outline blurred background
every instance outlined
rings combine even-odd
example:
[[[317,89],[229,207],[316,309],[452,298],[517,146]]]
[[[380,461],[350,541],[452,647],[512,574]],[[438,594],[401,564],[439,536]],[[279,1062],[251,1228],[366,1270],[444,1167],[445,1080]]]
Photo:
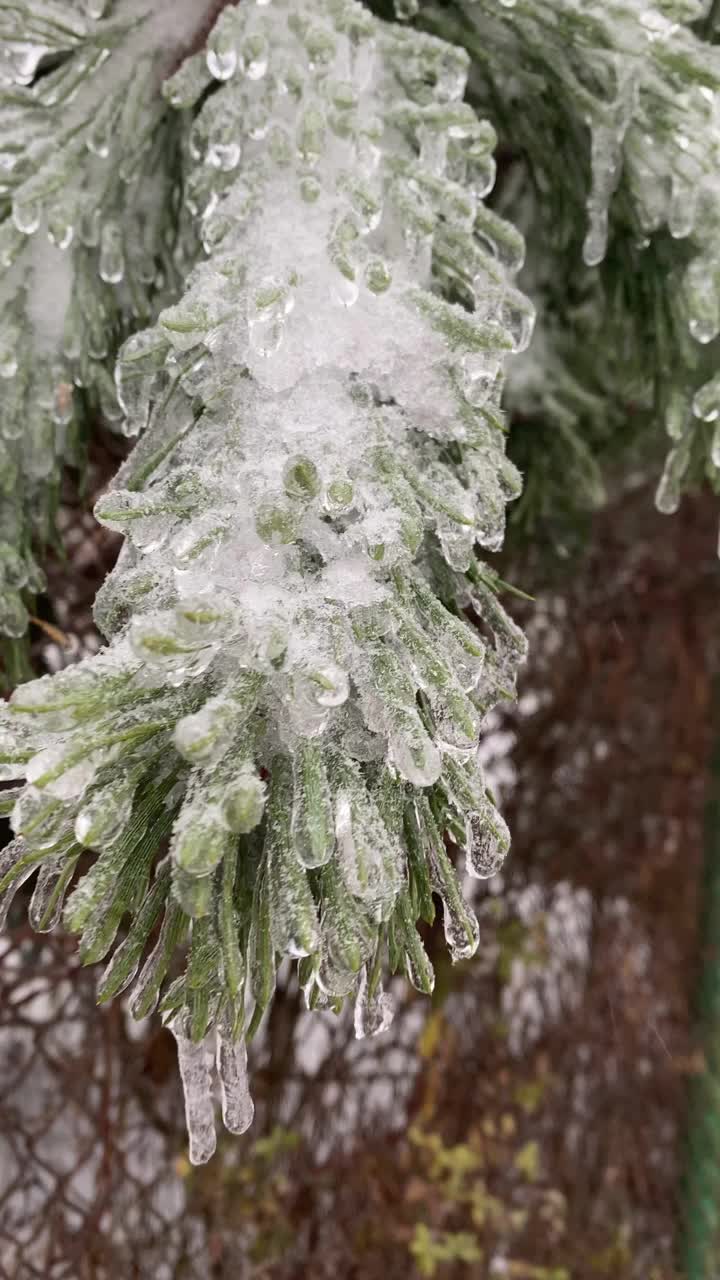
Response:
[[[16,1280],[209,1280],[215,1278],[382,1280],[511,1278],[515,1280],[666,1280],[707,1275],[708,1241],[715,1228],[718,1099],[713,1081],[715,959],[712,950],[715,833],[712,728],[720,632],[716,500],[708,495],[686,500],[672,521],[657,514],[648,488],[631,482],[588,522],[584,537],[548,556],[513,538],[496,567],[535,598],[505,600],[532,639],[518,704],[488,724],[484,759],[515,841],[503,875],[469,885],[481,924],[481,949],[472,961],[451,967],[441,935],[425,937],[439,979],[431,1002],[398,983],[396,1019],[385,1035],[357,1042],[350,1017],[304,1013],[294,979],[286,978],[250,1055],[256,1122],[243,1139],[224,1135],[210,1165],[192,1170],[187,1160],[183,1109],[172,1038],[155,1020],[133,1025],[120,1000],[102,1011],[95,1006],[96,971],[80,968],[73,938],[32,934],[21,893],[0,944],[0,1275]],[[89,515],[93,495],[118,465],[111,440],[93,445],[89,488],[81,495],[68,477],[61,517],[64,544],[52,563],[44,614],[34,624],[36,669],[55,669],[98,646],[90,606],[118,545]]]

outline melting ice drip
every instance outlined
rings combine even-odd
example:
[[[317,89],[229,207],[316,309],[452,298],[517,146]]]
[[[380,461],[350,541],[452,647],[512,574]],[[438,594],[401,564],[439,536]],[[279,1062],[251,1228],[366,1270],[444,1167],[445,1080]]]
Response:
[[[475,555],[502,543],[506,503],[519,491],[519,477],[505,455],[501,395],[505,357],[529,342],[533,309],[512,282],[524,256],[521,236],[482,203],[493,181],[493,131],[462,102],[467,66],[465,52],[405,28],[386,26],[350,0],[245,3],[224,10],[203,54],[190,59],[166,85],[167,99],[189,114],[186,196],[207,252],[180,301],[124,346],[115,375],[128,433],[143,433],[114,487],[96,506],[100,522],[127,535],[121,560],[99,595],[95,614],[111,644],[91,661],[17,690],[6,716],[5,776],[26,775],[11,818],[18,838],[0,884],[7,899],[28,869],[44,864],[31,909],[37,927],[51,927],[83,847],[100,855],[67,900],[64,921],[79,934],[86,963],[112,955],[99,988],[103,1001],[130,987],[130,1010],[140,1018],[159,1005],[178,1040],[194,1161],[208,1158],[213,1147],[212,1072],[215,1059],[231,1129],[249,1123],[243,1039],[253,1034],[272,997],[278,961],[295,959],[308,1007],[334,1009],[355,995],[357,1035],[375,1034],[390,1023],[386,976],[402,970],[417,989],[430,992],[435,978],[415,923],[433,918],[437,894],[452,957],[466,959],[478,948],[478,924],[462,893],[446,842],[463,846],[470,876],[493,876],[508,850],[509,832],[486,791],[476,752],[483,719],[490,706],[511,695],[526,641],[498,603],[493,574]],[[168,986],[166,979],[177,948],[187,948],[186,968]],[[127,912],[133,921],[119,946],[115,937]]]

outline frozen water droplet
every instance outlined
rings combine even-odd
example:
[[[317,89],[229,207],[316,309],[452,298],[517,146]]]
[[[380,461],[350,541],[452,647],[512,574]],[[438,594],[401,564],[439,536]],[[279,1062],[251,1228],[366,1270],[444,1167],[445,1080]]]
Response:
[[[250,346],[261,356],[270,356],[277,351],[282,341],[284,326],[294,307],[295,300],[290,288],[282,282],[273,277],[267,277],[255,290],[249,306],[248,320],[250,332]]]
[[[669,453],[666,460],[664,470],[656,492],[655,503],[658,510],[665,514],[673,514],[679,507],[682,491],[683,482],[689,463],[692,434],[688,432]]]
[[[672,195],[668,215],[668,226],[671,236],[677,239],[686,238],[691,235],[694,229],[697,212],[699,189],[699,184],[691,184],[686,180],[675,177],[672,184]]]
[[[208,69],[215,79],[222,82],[231,79],[238,67],[238,56],[236,50],[230,47],[210,47],[207,52],[206,57]]]
[[[23,790],[14,807],[11,821],[13,830],[16,834],[25,836],[32,848],[41,850],[50,848],[69,833],[69,826],[65,806],[59,806],[53,798],[28,786]]]
[[[321,707],[337,707],[345,703],[349,695],[349,676],[339,665],[332,663],[327,663],[322,666],[308,670],[308,677],[314,687],[314,699]]]
[[[169,620],[164,618],[153,619],[140,617],[133,622],[130,634],[130,643],[136,655],[150,667],[164,673],[165,678],[172,687],[178,687],[187,680],[195,679],[201,676],[214,659],[217,651],[217,645],[195,643],[184,641],[179,637]]]
[[[170,530],[170,524],[165,513],[154,509],[143,495],[117,490],[101,496],[95,506],[95,517],[106,527],[130,537],[136,547],[148,554],[162,546],[166,540]]]
[[[443,899],[443,923],[445,938],[454,962],[470,959],[476,953],[479,943],[479,926],[475,914],[469,907],[465,907],[461,919],[452,909],[452,905]]]
[[[73,224],[64,218],[60,218],[56,219],[51,215],[48,221],[48,237],[58,250],[64,251],[70,247],[73,241],[75,232]]]
[[[167,345],[154,329],[133,334],[121,348],[115,370],[115,386],[119,404],[128,421],[124,434],[139,434],[147,424],[152,396],[167,353]]]
[[[318,701],[319,687],[312,676],[301,670],[293,673],[288,683],[286,706],[290,721],[296,731],[308,737],[316,737],[325,731],[329,717],[329,710]]]
[[[236,833],[248,833],[258,826],[264,813],[266,792],[265,785],[257,775],[250,772],[240,774],[226,787],[221,804],[222,819],[229,829]]]
[[[720,332],[720,322],[714,317],[691,317],[689,324],[689,328],[692,335],[695,340],[704,345],[708,344],[716,338]]]
[[[259,32],[250,36],[243,47],[243,63],[245,76],[252,81],[258,81],[264,77],[268,68],[268,48],[266,38]]]
[[[466,354],[462,360],[463,392],[468,402],[475,407],[482,407],[486,402],[495,389],[501,364],[496,355],[478,352]]]
[[[38,200],[17,198],[13,201],[12,210],[13,222],[19,231],[26,235],[31,235],[38,229],[42,215],[42,210]]]
[[[354,1010],[354,1030],[357,1039],[378,1035],[387,1030],[393,1021],[395,1011],[392,999],[383,989],[382,983],[378,980],[371,995],[367,966],[362,967]]]
[[[28,612],[18,592],[9,590],[1,590],[0,595],[0,633],[18,639],[25,635],[28,627],[29,617]]]
[[[206,765],[221,756],[230,742],[234,728],[234,719],[230,702],[214,700],[196,712],[182,717],[177,723],[174,733],[174,743],[176,748],[183,757],[194,764],[202,762]]]
[[[583,259],[587,266],[592,267],[599,265],[603,260],[607,249],[608,229],[608,212],[606,208],[589,210],[589,226],[583,246]]]
[[[685,393],[676,389],[670,394],[665,413],[665,425],[668,436],[674,440],[679,440],[683,435],[688,422],[688,405]]]
[[[441,515],[437,520],[436,529],[440,543],[443,556],[450,567],[460,573],[465,573],[468,569],[473,557],[473,551],[475,540],[475,530],[461,526]],[[500,541],[503,541],[501,532]]]
[[[237,168],[241,157],[241,148],[238,142],[218,142],[211,145],[207,153],[207,163],[213,167],[223,172],[229,172]]]
[[[97,126],[88,134],[86,141],[87,149],[93,154],[101,159],[106,159],[110,153],[112,135],[110,126],[106,120],[101,120]]]
[[[317,468],[310,458],[303,455],[298,454],[292,456],[285,465],[283,469],[283,483],[285,491],[292,497],[302,500],[308,500],[316,496],[321,490],[321,481]]]
[[[352,481],[349,477],[341,475],[328,484],[324,496],[324,505],[330,514],[337,515],[347,511],[352,507],[354,496],[354,486]]]
[[[689,264],[685,273],[683,284],[688,314],[688,320],[690,331],[695,340],[705,345],[714,340],[720,333],[720,301],[717,288],[717,267],[714,259],[704,254],[696,256]]]
[[[74,761],[72,754],[65,745],[52,745],[34,756],[28,765],[26,774],[28,782],[58,799],[66,800],[73,799],[81,795],[94,779],[100,762],[99,753],[89,755],[78,761]]]
[[[426,735],[418,733],[414,740],[391,734],[388,744],[388,755],[391,762],[397,769],[401,776],[414,785],[420,787],[431,786],[438,779],[441,769],[441,759],[439,751]]]
[[[511,335],[513,339],[513,348],[516,353],[523,353],[528,347],[532,339],[536,318],[535,308],[524,296],[513,291],[503,301],[501,313],[501,322]]]
[[[125,269],[123,238],[120,226],[116,222],[108,221],[103,225],[100,238],[99,274],[102,280],[111,284],[119,283],[123,280]]]
[[[486,808],[469,814],[467,822],[466,851],[466,867],[469,875],[478,879],[488,879],[497,873],[503,865],[510,846],[510,834],[502,816],[489,803]]]
[[[658,510],[664,514],[674,514],[678,509],[680,502],[680,492],[678,486],[675,484],[663,474],[659,483],[656,493],[655,500],[655,504]]]
[[[468,167],[467,181],[470,189],[478,200],[484,199],[493,189],[497,175],[497,169],[494,157],[489,154],[481,158],[475,159]]]
[[[373,258],[367,263],[364,273],[364,280],[367,288],[373,293],[377,295],[385,293],[392,283],[392,275],[385,261],[379,258]]]
[[[84,209],[81,215],[79,229],[80,238],[83,244],[87,247],[96,247],[99,243],[100,239],[101,221],[101,212],[99,207],[93,207]]]
[[[98,790],[83,807],[78,814],[75,825],[75,834],[79,843],[89,848],[103,848],[111,844],[120,835],[131,815],[135,788],[135,781],[129,777],[124,777]]]
[[[694,415],[702,421],[713,422],[717,420],[720,415],[720,374],[715,377],[701,387],[695,394],[692,407]]]

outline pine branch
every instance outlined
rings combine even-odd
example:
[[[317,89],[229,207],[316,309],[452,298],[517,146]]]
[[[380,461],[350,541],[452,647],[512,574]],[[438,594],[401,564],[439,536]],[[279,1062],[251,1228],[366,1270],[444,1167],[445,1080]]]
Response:
[[[162,68],[168,63],[168,13],[179,42],[190,16],[191,30],[197,19],[182,10],[128,0],[112,5],[93,0],[81,7],[64,0],[30,0],[6,8],[0,16],[0,279],[3,314],[0,330],[0,375],[3,391],[0,419],[0,636],[6,636],[5,659],[26,631],[29,601],[44,583],[37,556],[52,535],[62,464],[83,465],[88,426],[100,417],[120,431],[123,425],[112,374],[118,347],[129,332],[154,318],[166,297],[174,296],[197,246],[184,227],[178,180],[182,124],[159,96]]]
[[[512,384],[517,373],[520,412],[526,414],[528,391],[550,426],[558,412],[572,436],[574,454],[585,453],[582,506],[600,495],[594,449],[601,455],[611,435],[631,441],[626,410],[642,428],[650,418],[670,437],[670,451],[656,499],[661,510],[676,510],[683,489],[706,479],[720,487],[720,437],[715,426],[720,408],[720,384],[715,377],[720,329],[720,203],[718,190],[720,49],[704,42],[688,24],[711,19],[707,0],[649,5],[642,0],[577,4],[574,0],[521,0],[511,7],[484,0],[471,4],[458,0],[448,6],[421,5],[419,20],[429,29],[465,46],[473,59],[473,93],[517,158],[509,190],[499,203],[528,234],[531,270],[523,280],[539,307],[539,340],[527,360],[511,367],[508,405],[517,407]],[[564,470],[546,468],[545,448],[537,450],[543,500],[550,511],[562,508],[566,490]],[[516,182],[521,165],[526,166],[526,182]],[[519,509],[528,517],[528,500]]]
[[[415,925],[442,898],[447,942],[456,960],[473,954],[479,934],[445,849],[445,833],[464,846],[471,876],[493,875],[508,851],[508,830],[486,791],[476,753],[482,717],[499,698],[510,697],[526,642],[497,601],[494,577],[475,560],[475,548],[501,545],[506,504],[519,490],[519,477],[507,459],[500,401],[505,357],[529,342],[533,311],[512,280],[524,254],[520,235],[482,203],[493,182],[493,130],[462,103],[467,55],[431,37],[386,26],[349,0],[279,1],[267,9],[245,4],[225,10],[209,38],[206,59],[185,62],[164,91],[189,113],[209,68],[217,84],[191,118],[186,191],[207,254],[178,301],[122,347],[116,378],[128,433],[143,432],[135,451],[96,510],[102,523],[128,536],[120,562],[100,594],[95,615],[111,643],[98,657],[17,690],[7,714],[6,774],[28,778],[12,813],[17,839],[0,883],[7,897],[41,863],[31,913],[42,928],[55,921],[81,847],[97,850],[98,860],[73,891],[64,914],[88,964],[113,954],[100,987],[105,1000],[134,984],[130,1007],[141,1017],[158,1004],[178,1039],[194,1161],[208,1159],[215,1144],[209,1081],[216,1035],[226,1125],[240,1132],[250,1121],[243,1037],[246,991],[252,1035],[272,997],[277,963],[295,957],[309,1007],[336,1007],[355,992],[358,1035],[381,1030],[391,1016],[382,976],[402,970],[420,991],[432,991],[433,972]],[[174,950],[188,944],[185,971],[163,992]],[[470,606],[483,625],[482,636],[463,617]],[[147,938],[161,919],[159,941],[146,957]],[[117,933],[128,912],[133,924],[118,947]]]

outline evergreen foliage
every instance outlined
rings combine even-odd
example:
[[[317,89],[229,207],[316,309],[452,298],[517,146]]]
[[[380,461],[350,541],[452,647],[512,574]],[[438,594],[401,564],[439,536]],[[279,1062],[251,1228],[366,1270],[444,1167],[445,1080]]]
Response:
[[[149,321],[163,297],[176,297],[195,246],[180,193],[179,151],[184,119],[168,109],[158,90],[168,65],[167,5],[127,3],[112,6],[99,0],[77,5],[60,0],[3,5],[0,17],[0,288],[3,304],[0,345],[0,636],[6,637],[2,650],[10,675],[23,669],[23,637],[27,628],[29,599],[44,586],[40,561],[44,545],[52,538],[63,463],[83,466],[89,424],[100,417],[117,431],[128,430],[112,377],[118,346],[127,335]]]
[[[482,203],[492,184],[494,131],[462,102],[468,56],[433,37],[387,26],[346,0],[318,0],[313,4],[226,8],[210,38],[205,61],[185,64],[164,90],[185,105],[206,89],[208,67],[217,83],[195,113],[187,138],[186,184],[198,213],[206,260],[193,271],[181,299],[123,345],[115,376],[129,431],[142,439],[95,514],[128,537],[120,563],[100,593],[95,616],[112,644],[97,658],[17,689],[7,715],[7,773],[28,779],[11,813],[17,838],[4,855],[5,902],[40,863],[30,916],[40,929],[55,923],[83,847],[100,855],[69,896],[64,916],[89,963],[113,954],[99,990],[103,1000],[134,984],[130,1007],[141,1017],[159,1002],[178,1037],[194,1159],[208,1158],[214,1141],[208,1059],[215,1037],[227,1127],[242,1130],[252,1114],[245,1092],[244,1007],[249,992],[252,1032],[272,996],[277,961],[297,957],[309,1006],[337,1006],[357,988],[357,1033],[377,1031],[391,1016],[381,974],[402,969],[419,990],[432,991],[433,975],[415,924],[434,915],[433,890],[442,898],[448,944],[457,959],[473,954],[479,935],[442,839],[445,832],[465,847],[471,875],[492,875],[507,851],[508,832],[485,789],[475,753],[481,719],[498,698],[510,696],[526,642],[498,603],[493,573],[475,558],[474,548],[501,546],[506,502],[519,492],[519,476],[506,457],[501,398],[504,356],[529,342],[533,310],[511,281],[524,256],[521,236]],[[185,971],[160,995],[177,945],[189,941]],[[160,939],[142,962],[151,931],[161,917]],[[129,913],[133,924],[113,953],[120,924]],[[482,636],[462,615],[474,609]]]
[[[596,506],[603,496],[602,464],[637,444],[654,457],[664,424],[668,456],[656,497],[660,510],[675,511],[683,489],[706,479],[718,489],[720,449],[716,340],[720,331],[720,182],[718,178],[720,51],[709,42],[713,26],[708,0],[671,0],[653,7],[642,0],[578,3],[574,0],[468,0],[447,5],[421,4],[417,18],[428,28],[466,47],[472,58],[471,95],[499,131],[510,174],[499,195],[500,206],[526,234],[530,261],[522,282],[538,306],[538,329],[528,358],[510,363],[507,405],[521,425],[512,452],[528,479],[515,515],[526,533],[536,534],[538,522],[554,524],[562,510]]]
[[[99,415],[138,442],[95,514],[127,541],[95,605],[108,646],[94,659],[17,688],[3,716],[0,762],[15,838],[0,857],[0,911],[36,870],[30,920],[41,931],[65,920],[88,963],[107,960],[100,1000],[125,992],[138,1018],[158,1006],[177,1037],[194,1161],[213,1152],[212,1065],[216,1060],[227,1128],[241,1133],[252,1120],[244,1048],[272,998],[278,963],[294,960],[309,1007],[338,1009],[352,995],[358,1036],[384,1029],[392,1010],[382,982],[398,971],[427,993],[434,977],[417,928],[439,901],[452,958],[473,955],[479,935],[448,850],[461,846],[470,876],[492,876],[506,855],[510,837],[483,779],[476,748],[487,711],[512,693],[526,642],[499,602],[500,580],[478,554],[500,549],[511,499],[524,533],[602,500],[605,455],[669,436],[657,505],[672,512],[685,485],[720,476],[720,282],[718,172],[720,62],[706,2],[530,0],[398,5],[394,23],[349,0],[284,0],[224,7],[202,50],[185,59],[159,90],[163,24],[136,6],[27,1],[2,15],[0,242],[5,306],[0,338],[2,481],[0,623],[15,654],[40,577],[34,554],[48,535],[62,463],[79,460],[85,422]],[[497,130],[503,181],[490,208]],[[53,279],[51,321],[39,321]],[[116,64],[109,89],[99,68]]]

